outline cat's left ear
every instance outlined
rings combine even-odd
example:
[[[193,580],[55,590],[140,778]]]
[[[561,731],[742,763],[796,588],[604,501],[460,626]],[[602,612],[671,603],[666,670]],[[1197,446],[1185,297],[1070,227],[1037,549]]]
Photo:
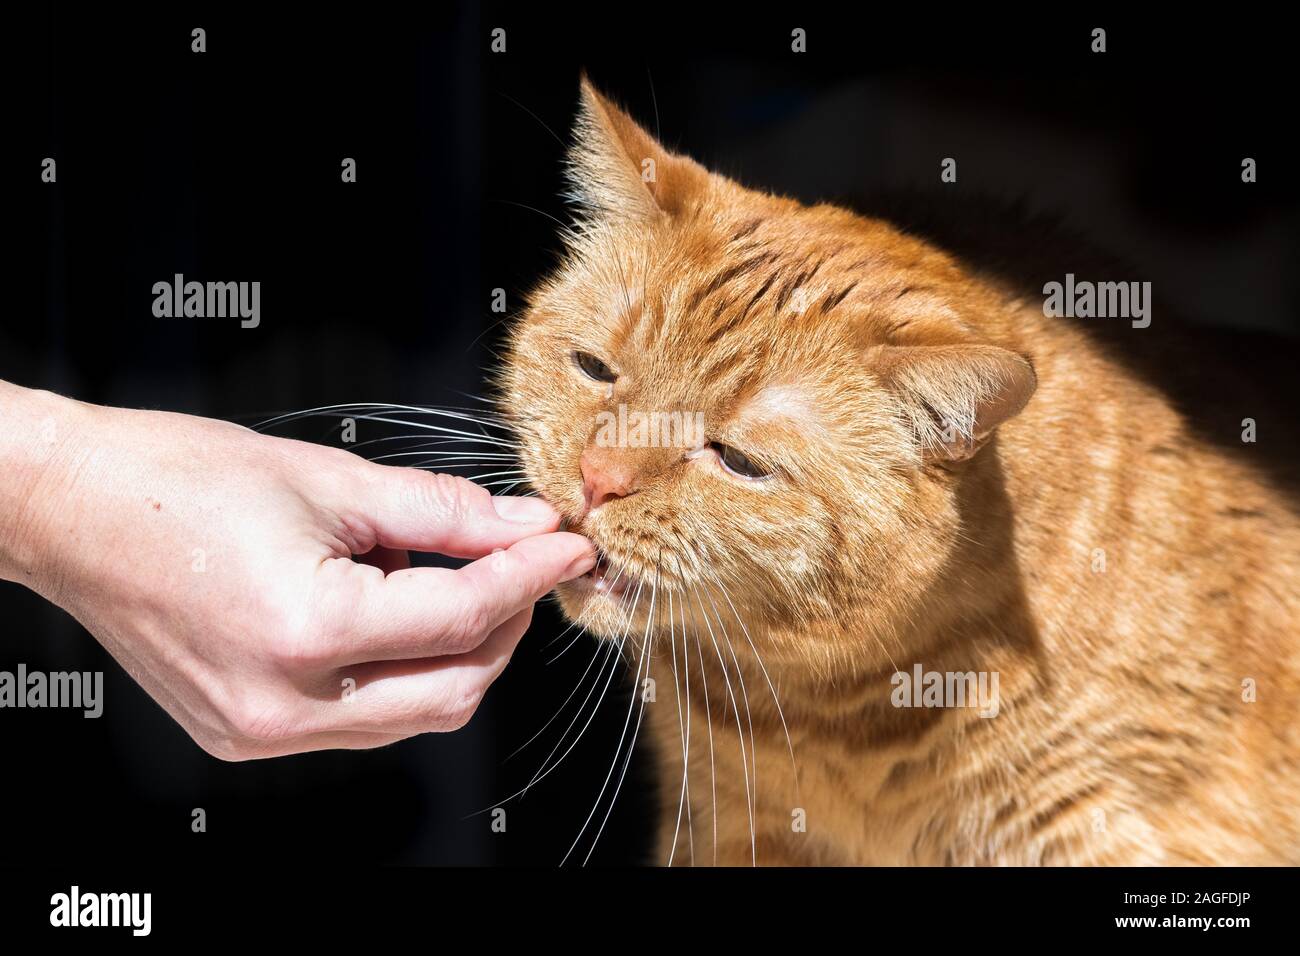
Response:
[[[581,104],[569,157],[569,173],[576,197],[596,215],[649,219],[665,214],[672,215],[683,209],[707,184],[709,172],[689,158],[670,153],[624,112],[596,90],[584,76],[581,81]]]
[[[898,399],[899,412],[913,432],[924,460],[955,463],[971,457],[988,441],[997,427],[1023,410],[1037,387],[1036,375],[1030,362],[1019,354],[993,345],[884,346],[875,353],[874,368]]]

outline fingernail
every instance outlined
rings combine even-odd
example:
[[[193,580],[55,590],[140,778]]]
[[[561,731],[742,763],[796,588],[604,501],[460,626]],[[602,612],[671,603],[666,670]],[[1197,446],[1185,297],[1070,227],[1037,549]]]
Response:
[[[585,574],[593,568],[597,561],[595,550],[591,548],[568,566],[561,580],[567,581]]]
[[[527,524],[544,524],[555,520],[558,514],[546,501],[532,497],[495,496],[492,500],[496,513],[502,518],[512,522]]]

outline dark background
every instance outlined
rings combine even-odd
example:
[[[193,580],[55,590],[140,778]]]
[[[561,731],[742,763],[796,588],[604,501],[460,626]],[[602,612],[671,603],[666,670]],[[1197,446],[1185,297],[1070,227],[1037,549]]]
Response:
[[[113,16],[57,7],[13,24],[6,181],[14,186],[6,311],[0,322],[0,378],[101,403],[170,409],[254,423],[273,414],[347,401],[464,405],[481,390],[501,331],[488,307],[492,288],[506,288],[510,307],[557,259],[562,157],[582,69],[669,145],[749,184],[813,200],[899,192],[951,203],[950,221],[984,225],[1005,202],[1061,217],[1073,232],[1132,265],[1099,278],[1153,281],[1157,328],[1173,313],[1225,344],[1193,345],[1191,366],[1236,383],[1257,380],[1264,365],[1293,367],[1300,303],[1296,181],[1287,161],[1293,84],[1279,29],[1136,21],[1133,15],[959,21],[935,11],[873,13],[869,20],[802,7],[779,16],[749,8],[675,16],[658,7],[527,15],[505,8],[450,3],[338,13],[232,15],[217,8]],[[105,671],[105,715],[94,721],[68,711],[0,710],[5,777],[3,863],[35,858],[557,864],[579,832],[614,757],[629,689],[613,694],[561,768],[509,808],[507,833],[492,834],[487,816],[466,816],[521,788],[549,751],[571,711],[522,754],[506,761],[564,702],[596,648],[586,639],[551,664],[559,621],[548,606],[471,725],[455,735],[430,735],[378,751],[315,754],[231,765],[205,756],[72,619],[16,586],[0,584],[0,669]],[[179,272],[198,280],[262,281],[262,323],[153,318],[151,285]],[[631,862],[645,858],[652,808],[640,755],[592,861]],[[318,418],[280,433],[337,442],[337,421]],[[1225,443],[1239,407],[1203,426]],[[1110,53],[1089,54],[1090,28],[1108,27]],[[958,186],[939,183],[939,161],[958,158]],[[791,27],[809,30],[809,53],[789,53]],[[1260,183],[1240,183],[1242,157],[1258,159]],[[38,181],[42,157],[58,159],[58,184]],[[507,53],[488,54],[489,30],[507,29]],[[1046,256],[1049,278],[1088,270]],[[339,182],[342,157],[358,160],[358,183]],[[208,53],[190,53],[192,27],[207,29]],[[208,833],[190,832],[192,808],[207,810]]]

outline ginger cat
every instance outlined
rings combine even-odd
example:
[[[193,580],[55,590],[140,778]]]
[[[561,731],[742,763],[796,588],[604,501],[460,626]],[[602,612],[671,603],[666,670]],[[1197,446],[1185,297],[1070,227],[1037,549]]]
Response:
[[[882,222],[749,190],[667,150],[584,81],[570,171],[580,211],[562,266],[535,293],[512,335],[502,389],[532,485],[604,554],[595,572],[558,590],[565,614],[620,649],[636,672],[629,735],[645,721],[655,749],[662,811],[659,864],[1300,864],[1300,521],[1286,498],[1234,458],[1198,439],[1163,394],[1120,365],[1069,320],[1045,317],[1042,297],[1025,297]]]

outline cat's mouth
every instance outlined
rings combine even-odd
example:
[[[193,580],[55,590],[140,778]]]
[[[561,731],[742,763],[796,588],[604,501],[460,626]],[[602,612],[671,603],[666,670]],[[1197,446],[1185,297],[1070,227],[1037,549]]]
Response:
[[[635,582],[627,569],[612,561],[604,550],[594,539],[581,528],[581,522],[565,519],[561,521],[560,530],[582,534],[591,540],[597,555],[597,562],[591,570],[570,583],[589,589],[595,593],[612,598],[619,598],[626,594]]]
[[[627,593],[632,581],[623,568],[612,563],[603,550],[597,546],[597,563],[593,568],[579,579],[588,583],[596,592],[616,599]]]

